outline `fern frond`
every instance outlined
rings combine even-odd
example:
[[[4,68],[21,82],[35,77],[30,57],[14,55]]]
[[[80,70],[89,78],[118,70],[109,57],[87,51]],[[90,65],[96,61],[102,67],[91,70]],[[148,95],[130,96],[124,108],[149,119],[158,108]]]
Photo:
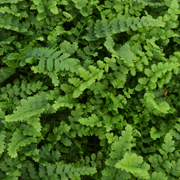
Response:
[[[141,78],[139,81],[141,83],[137,85],[135,89],[138,91],[141,91],[143,89],[143,85],[142,87],[141,84],[146,82],[146,84],[148,84],[149,89],[153,90],[154,88],[155,90],[156,86],[157,83],[160,88],[164,85],[162,84],[168,84],[172,77],[172,72],[173,70],[176,75],[178,72],[179,63],[175,63],[173,62],[169,63],[167,62],[163,64],[161,61],[158,65],[153,64],[151,67],[151,69],[147,68],[144,71],[144,72],[147,77],[148,78],[143,78],[143,82]]]
[[[129,17],[121,16],[117,18],[113,18],[112,21],[108,21],[107,19],[98,20],[94,23],[90,23],[89,27],[88,28],[88,32],[84,38],[86,39],[86,37],[88,41],[91,40],[99,39],[99,38],[111,36],[114,34],[115,34],[127,31],[131,29],[134,31],[136,31],[144,27],[144,28],[147,27],[151,28],[152,27],[164,27],[165,25],[165,23],[161,20],[163,19],[155,19],[150,16],[143,16],[142,18],[136,17]],[[94,26],[94,28],[92,24],[96,24]]]
[[[153,113],[156,114],[162,113],[167,114],[171,112],[172,108],[170,108],[169,104],[167,102],[163,101],[159,104],[158,105],[154,99],[155,97],[153,93],[147,92],[146,94],[145,92],[144,99],[145,100],[144,103],[145,107],[147,107],[151,113],[152,109],[153,111]]]
[[[78,167],[74,164],[66,164],[68,165],[61,163],[63,162],[57,162],[56,164],[57,168],[56,169],[56,173],[60,175],[62,179],[65,175],[66,178],[68,176],[70,178],[76,178],[74,177],[79,178],[80,176],[81,175],[92,175],[96,173],[97,171],[95,167],[87,167],[89,166]]]
[[[112,178],[120,177],[122,178],[126,177],[129,178],[131,177],[130,173],[121,170],[115,169],[114,168],[115,164],[121,159],[122,159],[125,154],[127,151],[131,151],[133,137],[132,136],[132,129],[131,125],[127,125],[125,129],[125,131],[122,131],[122,135],[123,136],[119,137],[118,141],[114,142],[111,147],[110,158],[108,159],[106,159],[105,163],[107,166],[102,172],[103,178],[101,179],[108,179],[105,177]],[[125,147],[124,145],[125,143]]]
[[[168,133],[165,135],[164,142],[161,149],[159,149],[159,151],[163,156],[167,156],[169,154],[167,153],[171,153],[175,150],[174,146],[174,142],[176,142],[172,140],[172,135],[169,133]]]
[[[132,173],[135,177],[143,179],[149,179],[150,177],[149,173],[148,172],[148,171],[150,167],[147,163],[143,163],[143,158],[140,156],[135,155],[137,154],[126,152],[123,159],[116,163],[115,166],[116,168],[124,170],[127,172],[128,172]]]
[[[72,95],[68,95],[68,94],[62,97],[59,97],[55,102],[53,105],[54,110],[55,109],[58,109],[60,107],[66,107],[73,108],[76,104],[77,103],[76,100],[75,101],[72,97]]]
[[[14,15],[18,17],[20,16],[20,12],[19,14],[18,9],[16,5],[12,5],[11,8],[11,10],[9,7],[5,6],[0,8],[0,12],[4,14],[4,13],[8,13]]]
[[[163,180],[167,180],[167,178],[165,174],[166,173],[160,172],[153,172],[152,175],[151,180],[158,180],[156,179]]]
[[[12,142],[8,144],[8,153],[10,156],[10,157],[14,158],[18,156],[17,152],[19,149],[19,148],[27,145],[37,141],[34,137],[25,137],[21,132],[17,131],[15,131],[12,136],[11,141]]]
[[[79,64],[79,60],[78,60],[74,58],[69,58],[70,54],[69,53],[65,53],[61,54],[63,52],[59,51],[55,51],[57,50],[53,48],[47,48],[42,47],[38,48],[30,48],[26,54],[26,57],[32,57],[31,61],[27,60],[25,61],[31,64],[39,62],[38,63],[38,68],[39,72],[50,72],[54,71],[57,72],[65,70],[73,72],[76,72],[77,70],[77,64]]]
[[[26,120],[26,119],[36,115],[39,114],[43,113],[47,107],[47,102],[45,98],[46,94],[47,93],[43,93],[36,95],[32,97],[27,98],[27,100],[23,99],[21,101],[21,105],[16,108],[18,110],[14,110],[14,113],[12,115],[8,115],[5,117],[5,121],[8,122],[19,121],[17,120],[22,121]]]
[[[100,127],[102,126],[102,123],[96,115],[92,114],[92,116],[88,118],[83,118],[79,119],[79,122],[84,125],[90,126],[91,127],[95,126]]]

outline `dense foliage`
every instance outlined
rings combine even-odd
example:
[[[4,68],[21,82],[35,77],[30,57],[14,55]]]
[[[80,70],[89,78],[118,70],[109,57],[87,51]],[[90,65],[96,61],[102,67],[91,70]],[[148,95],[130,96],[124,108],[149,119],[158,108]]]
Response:
[[[0,179],[5,180],[9,179],[14,180],[69,180],[137,180],[175,180],[180,179],[180,61],[180,30],[179,19],[180,9],[179,5],[180,0],[49,0],[0,0],[0,134]]]

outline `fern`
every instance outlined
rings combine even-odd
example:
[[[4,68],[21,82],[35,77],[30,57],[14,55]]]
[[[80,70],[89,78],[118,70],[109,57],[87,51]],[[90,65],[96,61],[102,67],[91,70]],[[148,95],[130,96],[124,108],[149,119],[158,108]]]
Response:
[[[105,164],[110,167],[108,167],[102,171],[103,178],[101,179],[105,179],[107,175],[108,178],[116,178],[118,176],[122,178],[123,178],[123,175],[127,177],[129,178],[132,176],[128,173],[125,173],[123,174],[122,171],[117,171],[116,169],[112,170],[111,170],[115,165],[118,161],[120,159],[124,156],[126,151],[131,151],[133,137],[132,136],[132,127],[129,125],[126,126],[126,131],[123,131],[122,133],[122,137],[120,137],[118,141],[114,142],[111,147],[110,158],[106,160]],[[126,144],[126,146],[123,145]]]
[[[0,179],[80,179],[84,180],[89,179],[120,179],[124,180],[147,179],[177,180],[180,175],[180,150],[179,99],[179,61],[180,55],[179,50],[179,24],[178,17],[180,12],[178,0],[168,0],[160,2],[153,2],[142,0],[87,1],[73,0],[33,0],[29,1],[21,0],[1,0],[0,5],[0,96]]]
[[[172,63],[174,62],[162,64],[161,62],[157,64],[159,65],[152,64],[151,69],[147,68],[144,71],[147,77],[142,78],[138,80],[140,84],[137,85],[135,89],[138,91],[142,91],[144,89],[142,85],[143,85],[147,84],[149,89],[153,90],[154,89],[157,87],[156,83],[158,84],[159,88],[162,88],[163,84],[167,84],[171,79],[172,78],[172,74],[173,73],[169,72],[173,70],[176,75],[178,72],[178,67],[179,67],[178,63]],[[160,78],[163,77],[165,78],[158,80],[158,78]]]
[[[21,101],[21,105],[16,108],[18,110],[14,111],[14,114],[6,116],[5,119],[5,121],[9,122],[18,121],[18,120],[21,121],[25,120],[25,118],[29,118],[35,115],[43,113],[47,107],[48,104],[47,103],[44,96],[45,96],[46,93],[41,93],[40,95],[36,95],[33,97],[29,97],[27,100],[23,99]]]
[[[28,137],[28,138],[24,136],[23,135],[21,132],[17,131],[15,132],[14,132],[11,139],[11,143],[8,144],[8,153],[10,156],[10,157],[14,158],[18,156],[17,152],[21,146],[22,147],[25,146],[34,142],[36,142],[36,139],[32,137]]]
[[[95,174],[96,172],[96,168],[92,167],[77,167],[72,164],[73,165],[64,165],[60,162],[56,164],[57,166],[56,173],[60,175],[62,179],[63,178],[65,177],[72,178],[76,178],[74,177],[78,178],[81,176],[79,175],[84,175]]]
[[[146,106],[149,110],[150,112],[153,108],[154,111],[153,112],[154,114],[165,113],[163,114],[172,113],[176,110],[173,108],[171,108],[167,102],[163,101],[159,104],[157,104],[154,100],[155,97],[154,94],[147,92],[146,94],[145,92],[144,98],[144,102],[145,108]]]
[[[144,16],[140,19],[139,17],[135,18],[136,17],[130,17],[126,18],[123,16],[122,16],[118,18],[113,18],[113,19],[109,24],[106,19],[98,20],[96,22],[94,28],[94,33],[96,38],[100,38],[110,36],[113,34],[121,33],[122,32],[127,31],[131,28],[135,31],[141,28],[146,27],[164,27],[165,24],[160,19],[156,20],[149,16]],[[93,39],[94,39],[94,35],[92,33],[92,26],[90,26],[89,29],[88,34],[87,32],[86,37]]]
[[[162,149],[159,150],[162,155],[168,155],[166,154],[171,153],[176,149],[172,146],[174,146],[174,141],[172,140],[172,136],[169,132],[169,134],[166,134],[164,141],[164,144],[162,145]]]
[[[147,163],[142,164],[143,160],[143,158],[141,157],[139,157],[135,154],[131,154],[127,152],[126,153],[124,156],[124,157],[125,158],[120,161],[116,163],[115,167],[118,168],[122,168],[120,169],[127,171],[125,172],[130,172],[136,177],[138,177],[142,179],[149,179],[150,175],[149,177],[148,171],[150,167]]]
[[[61,51],[56,51],[56,49],[42,48],[37,49],[37,48],[35,49],[30,49],[28,53],[27,51],[27,55],[30,54],[31,54],[31,58],[32,56],[30,63],[33,64],[34,62],[38,62],[38,71],[41,72],[51,72],[53,71],[58,72],[61,70],[69,70],[73,72],[74,72],[77,70],[76,65],[77,65],[79,61],[78,60],[73,58],[69,58],[70,54],[66,53],[65,53],[61,55]]]

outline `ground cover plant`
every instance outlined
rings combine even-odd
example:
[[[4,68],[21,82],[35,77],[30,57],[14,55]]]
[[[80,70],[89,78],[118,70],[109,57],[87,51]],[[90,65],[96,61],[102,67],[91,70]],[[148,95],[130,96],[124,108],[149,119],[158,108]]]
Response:
[[[60,180],[137,180],[178,180],[180,176],[180,63],[180,27],[179,22],[180,6],[180,0],[31,0],[0,0],[0,149],[0,179],[5,180]]]

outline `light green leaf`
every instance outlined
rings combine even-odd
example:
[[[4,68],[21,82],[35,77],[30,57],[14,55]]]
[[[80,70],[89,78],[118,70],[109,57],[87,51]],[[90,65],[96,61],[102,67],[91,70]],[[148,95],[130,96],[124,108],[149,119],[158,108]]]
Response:
[[[53,59],[52,58],[48,58],[47,61],[47,70],[51,72],[53,71]]]
[[[119,53],[121,57],[122,57],[126,64],[127,65],[131,67],[135,66],[134,65],[133,61],[135,60],[135,56],[133,52],[132,52],[130,47],[129,44],[126,43],[126,44],[121,47],[119,51],[118,49],[118,55]]]
[[[175,149],[174,145],[175,141],[172,140],[172,135],[169,133],[167,133],[165,137],[164,142],[162,146],[162,147],[163,148],[158,151],[163,155],[167,155],[169,153],[173,152]]]
[[[73,94],[73,98],[78,98],[83,92],[78,88],[74,90]]]
[[[44,72],[45,64],[45,59],[43,58],[41,59],[40,60],[38,66],[40,72]]]
[[[144,85],[142,84],[138,84],[135,88],[136,91],[142,91],[144,89]]]
[[[99,119],[95,114],[91,114],[93,115],[88,118],[83,118],[79,119],[79,122],[84,125],[93,127],[97,125],[97,127],[103,126],[102,125],[102,123]]]
[[[54,64],[55,68],[55,71],[58,72],[59,72],[61,68],[60,65],[61,65],[58,59],[55,59],[55,66]]]
[[[144,73],[147,75],[145,76],[151,77],[153,74],[151,70],[147,68],[144,70]]]
[[[42,0],[32,0],[35,5],[38,5],[41,1]]]
[[[149,173],[148,172],[148,171],[150,167],[147,163],[143,163],[143,159],[141,156],[137,156],[135,153],[132,153],[126,152],[123,159],[116,163],[115,166],[116,168],[124,170],[127,172],[128,172],[132,173],[135,177],[143,179],[149,179],[150,177]]]
[[[148,78],[144,77],[143,78],[139,78],[138,81],[140,84],[145,85],[146,85],[149,80]]]
[[[53,14],[58,14],[58,9],[55,5],[54,7],[51,7],[50,10]]]
[[[168,180],[168,179],[165,174],[166,173],[160,172],[156,173],[158,172],[154,172],[153,171],[152,176],[150,180]]]
[[[157,79],[156,73],[155,75],[150,78],[152,79],[150,79],[152,83],[156,83],[158,78]]]
[[[158,138],[160,138],[160,133],[156,131],[158,130],[154,127],[152,127],[150,133],[152,139],[155,140]]]
[[[154,72],[158,71],[158,69],[156,65],[154,63],[151,67],[152,71]]]
[[[11,141],[12,142],[8,144],[8,154],[9,154],[11,158],[16,158],[18,156],[17,152],[20,147],[25,146],[32,143],[32,142],[36,142],[37,140],[35,138],[29,137],[25,137],[24,135],[17,131],[15,131],[12,136]]]

